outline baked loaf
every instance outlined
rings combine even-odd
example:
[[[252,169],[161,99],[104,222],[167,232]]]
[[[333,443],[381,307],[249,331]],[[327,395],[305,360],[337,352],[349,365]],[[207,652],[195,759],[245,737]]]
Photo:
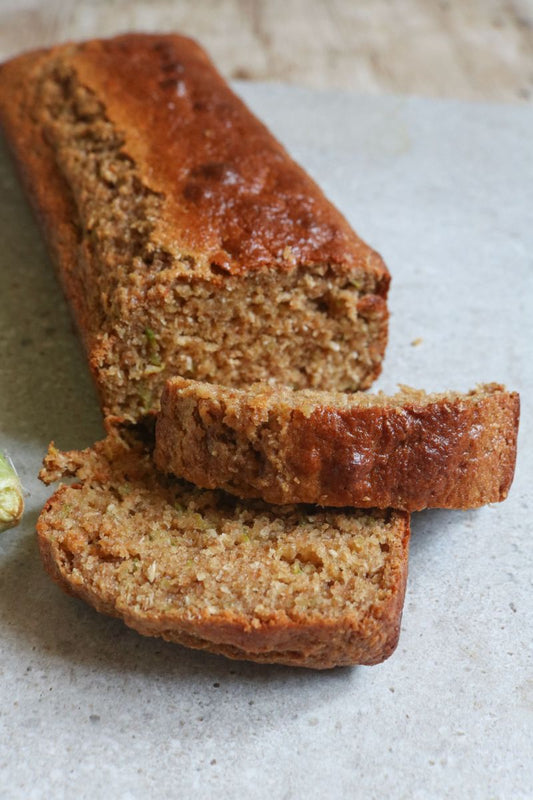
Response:
[[[386,296],[390,277],[379,255],[363,243],[313,182],[229,88],[201,48],[192,41],[177,35],[128,34],[112,39],[64,45],[23,55],[0,66],[0,119],[44,228],[86,347],[105,415],[132,422],[157,409],[165,378],[174,374],[238,387],[262,379],[296,387],[317,387],[347,391],[368,387],[379,372],[387,337]]]
[[[323,510],[308,506],[271,507],[259,501],[243,503],[221,492],[202,491],[176,479],[166,478],[156,472],[149,453],[137,443],[126,443],[116,435],[83,452],[60,453],[51,447],[41,476],[48,482],[75,473],[80,482],[60,487],[45,506],[37,525],[40,550],[46,569],[64,590],[87,601],[99,611],[119,617],[138,632],[235,658],[317,668],[380,662],[391,654],[397,643],[407,570],[409,515],[397,511]]]
[[[157,423],[155,459],[158,467],[207,488],[222,488],[240,497],[260,497],[272,503],[312,502],[325,506],[390,507],[413,511],[428,507],[471,508],[505,499],[514,474],[520,397],[496,384],[481,386],[467,394],[454,393],[430,394],[407,388],[392,396],[298,391],[258,384],[247,390],[235,390],[176,378],[167,382]]]

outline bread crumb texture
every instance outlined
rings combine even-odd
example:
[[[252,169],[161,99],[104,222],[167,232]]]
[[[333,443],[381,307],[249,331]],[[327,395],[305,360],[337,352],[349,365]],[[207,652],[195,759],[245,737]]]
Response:
[[[401,512],[322,509],[312,506],[269,506],[259,501],[243,503],[222,492],[202,491],[186,483],[157,474],[148,452],[115,436],[82,453],[63,454],[51,448],[42,477],[49,481],[62,474],[77,473],[78,482],[60,487],[47,504],[38,522],[39,543],[47,570],[68,591],[85,599],[99,610],[118,616],[142,633],[240,658],[321,668],[342,664],[377,663],[390,655],[396,645],[406,579],[409,517]]]

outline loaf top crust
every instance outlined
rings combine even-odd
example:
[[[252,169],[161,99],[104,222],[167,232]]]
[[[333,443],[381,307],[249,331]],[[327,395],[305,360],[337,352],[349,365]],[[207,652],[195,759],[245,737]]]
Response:
[[[198,267],[235,275],[265,267],[288,271],[295,266],[325,263],[349,269],[359,266],[387,284],[389,275],[379,255],[362,242],[309,176],[292,160],[283,147],[230,89],[203,50],[193,41],[180,35],[127,34],[112,39],[65,45],[20,56],[0,68],[0,118],[6,127],[31,126],[31,96],[40,74],[54,64],[74,70],[81,84],[89,89],[104,106],[106,114],[124,138],[123,151],[137,164],[143,184],[164,199],[155,232],[163,247],[177,255],[190,254]]]

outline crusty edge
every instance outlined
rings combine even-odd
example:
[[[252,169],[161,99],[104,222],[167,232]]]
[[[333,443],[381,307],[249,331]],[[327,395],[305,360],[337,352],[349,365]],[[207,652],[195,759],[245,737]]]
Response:
[[[472,508],[506,499],[515,470],[520,401],[518,394],[493,383],[474,392],[425,404],[408,401],[397,407],[381,405],[346,408],[335,407],[335,396],[324,393],[324,402],[310,412],[303,409],[280,410],[243,390],[229,390],[213,386],[204,391],[198,383],[175,377],[166,383],[156,429],[155,462],[161,470],[174,473],[204,488],[221,488],[243,498],[259,497],[270,503],[314,503],[326,506],[397,508],[413,512],[427,507]]]
[[[52,148],[47,142],[39,126],[34,122],[31,107],[32,92],[35,87],[37,75],[42,65],[66,46],[61,45],[55,48],[31,52],[0,65],[0,71],[10,70],[11,92],[4,91],[0,99],[0,124],[14,160],[28,199],[38,220],[53,261],[60,282],[86,353],[94,382],[102,407],[104,403],[103,392],[99,376],[99,355],[86,301],[86,291],[80,278],[79,260],[88,257],[80,245],[80,225],[76,207],[69,188],[57,167]]]
[[[281,611],[258,628],[253,627],[247,619],[230,612],[210,616],[206,615],[193,621],[180,618],[179,609],[156,620],[148,620],[129,608],[118,608],[111,597],[103,597],[84,584],[82,578],[75,579],[62,567],[60,550],[52,535],[45,516],[61,505],[66,486],[60,486],[46,504],[37,523],[38,544],[44,566],[49,575],[67,594],[82,599],[101,613],[122,619],[125,624],[144,636],[158,636],[168,641],[226,656],[233,659],[321,669],[360,664],[369,665],[380,663],[394,653],[398,640],[407,578],[410,519],[408,514],[403,514],[402,558],[388,564],[392,573],[383,578],[395,587],[388,600],[379,606],[372,606],[362,619],[358,620],[347,615],[339,620],[305,624],[291,620]]]

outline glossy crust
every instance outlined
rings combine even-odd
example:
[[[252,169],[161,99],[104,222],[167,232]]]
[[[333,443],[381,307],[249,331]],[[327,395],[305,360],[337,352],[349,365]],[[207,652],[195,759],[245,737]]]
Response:
[[[344,615],[313,614],[312,610],[294,619],[282,607],[260,621],[251,616],[236,612],[229,607],[222,612],[212,613],[207,609],[190,619],[184,606],[176,605],[171,608],[143,610],[138,603],[125,604],[95,568],[89,581],[83,573],[83,568],[73,568],[72,555],[62,542],[66,500],[71,507],[76,501],[75,492],[83,492],[84,481],[105,491],[114,485],[107,468],[92,467],[83,453],[78,453],[78,467],[83,476],[81,482],[70,487],[61,486],[45,505],[37,524],[38,542],[44,566],[55,582],[67,593],[82,599],[102,613],[121,618],[128,625],[143,635],[156,636],[197,649],[203,649],[232,658],[321,669],[358,664],[377,664],[392,654],[398,641],[407,574],[410,515],[390,510],[386,516],[392,525],[384,571],[379,585],[387,588],[382,591],[377,584],[375,601],[364,613],[347,609]],[[142,458],[138,456],[127,472],[135,488]],[[160,490],[148,470],[143,479],[155,494]],[[69,534],[84,540],[85,533],[75,529]],[[48,466],[56,460],[53,455]]]
[[[74,71],[80,82],[104,105],[105,113],[124,141],[122,151],[133,161],[142,185],[162,204],[150,235],[151,246],[170,254],[183,266],[182,258],[194,258],[194,280],[204,279],[214,287],[223,287],[229,278],[270,271],[280,275],[325,264],[333,277],[365,273],[368,282],[357,306],[361,316],[382,319],[378,335],[369,342],[373,362],[362,383],[366,388],[378,374],[387,338],[386,298],[390,277],[381,257],[361,240],[311,179],[229,88],[202,49],[191,40],[177,35],[128,34],[107,40],[97,40],[27,53],[0,66],[0,122],[16,158],[29,195],[39,215],[86,348],[105,414],[122,415],[100,370],[109,357],[107,342],[101,339],[104,297],[98,309],[88,298],[87,280],[94,281],[96,272],[90,238],[77,216],[76,191],[63,178],[36,110],[36,93],[42,77],[56,64]],[[147,281],[140,274],[139,293]]]
[[[228,389],[176,378],[167,383],[157,424],[155,457],[158,467],[207,488],[222,488],[240,497],[259,497],[273,503],[311,502],[325,506],[390,507],[412,511],[430,507],[466,509],[504,500],[514,475],[519,414],[519,396],[497,384],[485,385],[470,393],[429,396],[409,390],[385,403],[377,396],[373,405],[370,395],[348,397],[331,393],[292,392],[257,386],[248,391]]]
[[[203,264],[220,266],[221,270],[237,275],[266,266],[287,272],[296,264],[328,263],[347,268],[360,263],[386,285],[389,275],[379,256],[361,241],[308,175],[290,158],[284,148],[235,95],[217,71],[205,52],[192,40],[178,35],[129,34],[106,40],[97,40],[26,54],[3,65],[0,71],[1,111],[9,137],[28,154],[36,139],[28,113],[32,90],[27,81],[38,74],[45,64],[60,58],[62,65],[72,67],[86,86],[104,102],[107,116],[123,134],[127,152],[142,172],[143,182],[166,199],[156,233],[172,250],[193,252]],[[49,204],[48,194],[56,192],[56,185],[50,191],[42,187],[44,204]]]

